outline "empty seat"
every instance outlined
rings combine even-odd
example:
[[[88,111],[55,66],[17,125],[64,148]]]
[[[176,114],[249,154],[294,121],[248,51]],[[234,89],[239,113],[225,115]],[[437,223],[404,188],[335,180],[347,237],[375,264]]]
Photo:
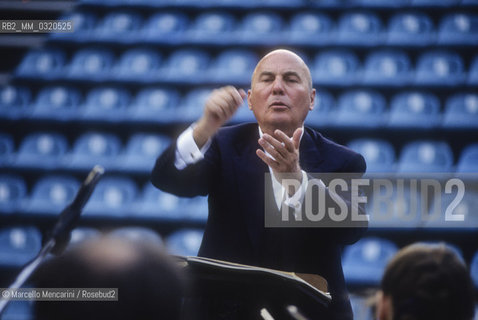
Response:
[[[14,141],[12,136],[8,134],[0,133],[0,167],[7,167],[12,163],[14,159],[15,147]]]
[[[102,81],[110,77],[110,73],[114,60],[114,55],[110,50],[89,48],[87,49],[82,49],[75,53],[72,59],[72,61],[69,67],[69,77],[76,79],[81,79],[91,81]]]
[[[165,11],[153,14],[144,25],[142,33],[145,37],[147,39],[154,42],[155,41],[163,42],[173,44],[178,44],[183,41],[184,35],[189,22],[187,16],[182,13],[173,11],[169,12]]]
[[[237,28],[239,39],[242,42],[248,44],[255,44],[262,45],[266,44],[271,45],[275,45],[279,44],[283,41],[283,37],[280,35],[283,28],[283,22],[281,17],[275,13],[265,12],[254,12],[245,15],[242,20],[239,27]]]
[[[57,49],[46,48],[44,49],[39,49],[28,52],[16,70],[16,75],[23,77],[29,77],[51,79],[63,74],[63,67],[65,63],[65,53]]]
[[[37,228],[31,227],[17,226],[19,227],[4,227],[0,229],[0,267],[5,268],[17,268],[23,266],[37,255],[41,248],[41,234]]]
[[[27,191],[26,184],[23,178],[19,176],[15,175],[7,174],[0,174],[0,215],[13,213],[17,212],[25,199]]]
[[[125,170],[137,172],[149,173],[153,167],[157,158],[166,148],[170,143],[168,137],[154,134],[136,133],[130,137],[123,155],[119,159],[118,163],[121,170]]]
[[[87,95],[83,110],[82,117],[89,120],[95,120],[105,122],[112,122],[121,121],[127,118],[127,110],[130,100],[130,95],[128,91],[123,88],[117,87],[98,87],[91,90]]]
[[[121,149],[121,142],[117,136],[108,133],[94,132],[87,132],[78,137],[74,143],[73,150],[68,162],[69,167],[78,170],[91,170],[96,165],[102,165],[107,170],[116,168],[116,159]]]
[[[446,45],[450,44],[473,45],[478,45],[478,15],[474,14],[454,13],[443,17],[439,28],[438,39],[438,43]]]
[[[154,230],[149,228],[143,227],[122,227],[113,230],[108,233],[108,237],[116,237],[123,240],[131,241],[135,242],[137,241],[157,245],[162,245],[163,243],[161,236]]]
[[[331,50],[327,51],[321,52],[315,57],[311,70],[314,83],[321,84],[349,86],[356,83],[360,79],[358,74],[360,62],[357,57],[353,52],[346,50]]]
[[[471,85],[478,85],[478,56],[475,56],[475,57],[472,62],[469,71],[468,80],[468,84]]]
[[[56,40],[62,40],[80,42],[87,42],[96,26],[98,17],[94,13],[90,11],[84,10],[76,10],[61,16],[60,20],[67,20],[72,21],[74,33],[51,33],[49,36]]]
[[[211,93],[212,89],[202,88],[193,89],[187,93],[182,102],[181,107],[177,110],[176,121],[186,122],[195,121],[200,117],[202,113],[207,99]]]
[[[124,52],[116,68],[115,77],[124,80],[131,80],[149,82],[159,77],[158,71],[161,61],[161,56],[155,51],[147,49],[137,48]]]
[[[442,192],[439,197],[430,199],[432,200],[428,207],[429,211],[425,227],[429,228],[452,229],[460,230],[458,232],[476,232],[478,229],[478,215],[476,211],[478,204],[478,192],[475,190],[465,190],[462,198],[456,186],[447,192]]]
[[[12,85],[8,85],[0,88],[0,118],[15,119],[28,116],[31,110],[30,103],[31,99],[31,95],[30,91],[26,88]]]
[[[118,177],[105,177],[99,181],[89,201],[84,208],[84,216],[105,217],[112,217],[123,218],[128,215],[133,214],[135,209],[132,205],[137,195],[137,187],[134,181],[128,178]]]
[[[212,11],[199,14],[191,24],[187,35],[189,40],[194,42],[203,43],[205,42],[210,43],[222,44],[231,43],[232,32],[235,27],[235,18],[230,13],[218,11]]]
[[[336,126],[377,127],[384,125],[386,103],[384,97],[377,92],[369,90],[355,90],[351,91],[347,91],[339,97],[335,122]]]
[[[316,92],[315,102],[314,105],[314,110],[310,111],[306,119],[306,123],[311,125],[315,127],[319,127],[321,126],[330,124],[330,113],[335,107],[335,100],[333,96],[328,92],[324,90],[319,88]]]
[[[387,34],[388,34],[387,43],[394,45],[404,45],[423,46],[431,44],[435,42],[435,35],[433,23],[430,17],[426,14],[413,12],[412,13],[406,12],[408,13],[399,13],[391,17]]]
[[[74,198],[81,184],[76,179],[71,176],[65,176],[53,175],[44,177],[38,180],[33,187],[31,195],[27,205],[25,207],[24,211],[30,213],[45,215],[59,215],[62,210],[68,205],[69,205]]]
[[[382,25],[381,21],[375,14],[368,12],[350,12],[342,15],[339,20],[338,31],[336,42],[341,44],[370,46],[379,44],[383,42]]]
[[[380,139],[369,139],[363,138],[353,140],[348,143],[348,147],[364,156],[367,166],[367,172],[378,172],[387,173],[395,171],[395,160],[396,162],[395,152],[390,142]]]
[[[148,182],[144,187],[141,195],[138,199],[138,203],[135,207],[135,214],[147,218],[153,218],[168,221],[182,221],[186,219],[186,213],[184,209],[187,207],[189,199],[175,196],[175,195],[161,191]]]
[[[474,143],[465,147],[461,153],[458,162],[457,167],[457,171],[463,173],[477,173],[478,171],[478,143]]]
[[[177,108],[179,103],[179,95],[178,91],[174,89],[154,87],[155,88],[147,88],[139,91],[128,112],[130,120],[144,122],[142,121],[151,122],[170,123],[171,118],[175,116],[175,108]]]
[[[445,127],[462,128],[478,128],[478,94],[472,93],[459,93],[450,97],[446,102],[443,124]]]
[[[370,238],[363,238],[356,243],[346,248],[343,255],[343,266],[346,283],[351,286],[378,287],[388,262],[395,254],[398,250],[397,246],[389,240],[369,237]]]
[[[172,254],[176,255],[189,256],[197,256],[198,251],[202,241],[203,234],[203,230],[191,229],[183,229],[170,234],[167,238],[167,245],[168,251]]]
[[[430,93],[413,91],[411,92],[404,92],[396,95],[392,98],[389,123],[389,126],[395,127],[426,128],[431,128],[437,126],[441,120],[440,109],[440,103],[437,97]]]
[[[143,22],[140,15],[133,11],[116,11],[114,12],[108,13],[98,25],[95,31],[95,36],[102,39],[114,42],[122,42],[127,43],[137,41],[138,34]]]
[[[425,172],[450,172],[453,164],[453,154],[448,144],[443,141],[413,141],[404,146],[401,152],[399,163],[399,172],[412,172],[416,173]]]
[[[407,55],[401,51],[384,50],[382,51],[376,51],[370,54],[367,58],[365,64],[363,82],[367,85],[373,85],[377,86],[384,85],[402,86],[406,84],[411,80],[410,67],[410,61]]]
[[[211,79],[220,83],[232,83],[240,85],[249,85],[250,83],[251,76],[259,59],[254,52],[246,50],[230,49],[231,50],[226,50],[220,53],[211,67],[209,71],[210,73]]]
[[[20,145],[14,165],[18,167],[26,168],[49,169],[53,169],[62,168],[64,161],[64,157],[68,149],[68,143],[65,137],[61,134],[46,132],[39,132],[30,134],[23,139]]]
[[[210,59],[209,54],[204,51],[196,49],[181,49],[172,53],[165,64],[164,74],[166,79],[172,82],[199,83],[206,79],[205,75]]]
[[[415,83],[418,85],[433,85],[456,86],[462,84],[465,79],[463,62],[461,58],[457,53],[444,51],[432,51],[423,54],[419,57],[417,62]]]
[[[71,246],[76,245],[83,242],[83,241],[87,241],[101,237],[101,232],[98,230],[94,228],[84,227],[77,227],[71,231],[70,243],[68,244]]]
[[[319,44],[326,44],[333,40],[334,31],[334,23],[330,17],[322,13],[301,12],[292,16],[289,29],[290,33],[289,41],[293,44],[297,45],[304,44],[310,44],[311,42]]]
[[[78,110],[81,100],[81,94],[77,89],[70,87],[60,85],[56,86],[51,86],[41,89],[34,104],[34,109],[32,113],[32,117],[38,119],[45,119],[62,121],[73,120],[79,117],[79,110]]]

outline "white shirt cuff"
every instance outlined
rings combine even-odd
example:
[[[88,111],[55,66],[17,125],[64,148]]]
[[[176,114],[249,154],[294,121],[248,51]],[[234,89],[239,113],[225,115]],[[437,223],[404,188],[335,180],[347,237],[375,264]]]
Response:
[[[193,134],[194,124],[189,127],[178,137],[177,142],[175,154],[175,166],[178,170],[182,170],[187,166],[195,163],[203,159],[206,152],[209,148],[211,144],[211,140],[210,138],[200,150],[194,140]]]

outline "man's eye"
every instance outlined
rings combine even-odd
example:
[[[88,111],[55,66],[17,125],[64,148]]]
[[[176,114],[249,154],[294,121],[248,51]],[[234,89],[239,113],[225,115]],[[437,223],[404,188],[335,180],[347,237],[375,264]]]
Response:
[[[274,80],[271,78],[263,78],[263,80],[261,81],[266,82],[270,82]]]

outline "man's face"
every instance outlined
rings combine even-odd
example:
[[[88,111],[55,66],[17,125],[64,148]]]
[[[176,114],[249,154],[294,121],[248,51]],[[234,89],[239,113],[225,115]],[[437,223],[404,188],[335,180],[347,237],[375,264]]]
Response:
[[[310,75],[306,66],[300,58],[291,52],[283,50],[279,50],[271,53],[261,60],[257,66],[252,78],[251,89],[248,93],[248,103],[254,114],[256,119],[263,130],[267,131],[279,129],[290,135],[297,128],[302,126],[308,112],[313,109],[315,94],[315,89],[311,88],[310,79]]]

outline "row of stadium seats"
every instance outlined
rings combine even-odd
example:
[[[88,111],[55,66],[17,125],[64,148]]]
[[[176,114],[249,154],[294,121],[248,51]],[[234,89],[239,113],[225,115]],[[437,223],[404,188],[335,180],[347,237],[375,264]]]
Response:
[[[41,88],[34,98],[26,87],[18,86],[7,86],[0,89],[0,119],[29,119],[59,121],[116,122],[188,123],[199,118],[207,98],[211,91],[207,88],[195,88],[181,96],[178,90],[165,87],[147,87],[142,89],[133,96],[129,90],[119,86],[98,86],[83,94],[73,86],[57,85]],[[442,106],[439,98],[431,92],[416,90],[403,91],[393,95],[388,103],[383,94],[371,89],[358,89],[342,91],[336,98],[324,89],[317,92],[314,110],[308,116],[308,124],[316,127],[327,126],[381,127],[400,128],[414,127],[427,128],[439,127],[450,128],[478,128],[478,95],[474,93],[456,93],[448,97]],[[244,104],[232,119],[233,122],[244,121],[253,121],[253,115]]]
[[[258,59],[253,51],[232,49],[223,51],[215,58],[202,49],[180,49],[163,58],[161,54],[150,49],[136,48],[125,51],[117,61],[112,50],[95,47],[77,50],[69,63],[64,51],[57,49],[42,49],[29,52],[16,71],[16,77],[29,79],[70,80],[97,83],[102,81],[149,83],[186,83],[190,84],[221,83],[229,82],[246,85],[250,83],[250,76]],[[460,55],[453,51],[433,50],[421,53],[414,69],[407,54],[401,50],[378,50],[368,54],[362,67],[359,59],[351,50],[334,50],[319,51],[309,63],[314,82],[319,85],[345,86],[356,85],[384,86],[423,85],[433,86],[437,85],[454,87],[465,84],[474,85],[478,84],[478,57],[474,58],[468,69]]]
[[[142,173],[149,173],[157,157],[168,145],[168,139],[159,135],[139,133],[132,135],[124,147],[118,136],[110,133],[95,131],[88,131],[78,136],[71,149],[66,137],[60,133],[44,132],[32,133],[24,137],[17,149],[11,134],[0,134],[0,166],[8,168],[51,170],[55,169],[76,170],[88,170],[96,164],[100,164],[108,170],[124,171]],[[380,139],[369,139],[361,138],[349,142],[349,147],[364,155],[367,162],[368,172],[455,172],[478,172],[478,143],[471,144],[463,149],[455,164],[453,152],[446,141],[418,140],[409,142],[402,148],[398,161],[393,147],[390,142]]]
[[[188,198],[181,198],[161,191],[147,182],[141,191],[131,178],[116,176],[102,178],[84,210],[84,217],[101,217],[114,219],[131,218],[139,220],[144,219],[155,219],[172,222],[191,222],[204,223],[207,216],[207,202],[204,197]],[[32,186],[32,191],[28,195],[26,183],[21,176],[9,174],[0,174],[0,214],[5,216],[14,215],[34,215],[42,217],[52,217],[59,214],[73,199],[80,185],[77,179],[69,175],[52,174],[41,178]]]
[[[345,11],[335,20],[331,15],[321,12],[296,12],[287,22],[279,13],[269,12],[250,12],[239,18],[231,11],[222,11],[218,10],[201,12],[195,18],[178,11],[160,11],[147,17],[142,16],[137,10],[123,10],[109,11],[104,17],[100,17],[92,11],[80,11],[63,18],[73,21],[75,31],[73,35],[68,33],[57,34],[52,37],[53,40],[78,42],[95,41],[103,41],[115,43],[160,43],[175,44],[179,43],[229,45],[269,44],[308,45],[347,45],[368,46],[381,44],[392,45],[406,45],[419,46],[435,44],[442,45],[477,45],[478,15],[458,12],[452,13],[445,12],[436,27],[429,14],[418,12],[400,12],[392,15],[385,24],[376,13],[364,11]]]
[[[157,0],[153,1],[147,0],[108,0],[104,1],[94,0],[80,0],[82,4],[101,6],[135,5],[139,6],[166,7],[174,6],[181,7],[192,7],[192,8],[215,7],[252,8],[254,9],[263,7],[292,8],[310,7],[329,8],[367,7],[371,8],[378,7],[382,8],[413,7],[447,8],[460,5],[464,7],[477,4],[477,0],[398,0],[394,1],[382,0],[264,0],[260,1],[252,0],[245,0],[238,2],[234,0],[208,0],[204,1],[192,0]]]

